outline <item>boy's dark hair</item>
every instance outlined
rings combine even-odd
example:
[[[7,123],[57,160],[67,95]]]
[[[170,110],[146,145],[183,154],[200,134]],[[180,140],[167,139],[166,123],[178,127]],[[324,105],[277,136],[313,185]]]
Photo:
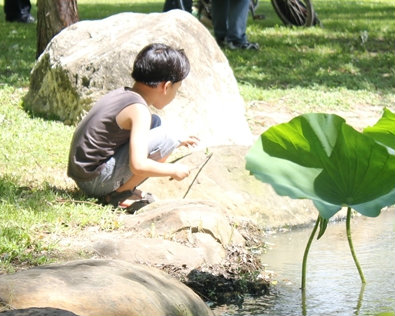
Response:
[[[132,77],[135,81],[140,82],[152,87],[156,87],[161,82],[166,81],[170,81],[173,83],[180,81],[186,78],[190,70],[190,62],[182,49],[175,49],[167,45],[158,43],[154,43],[146,46],[139,52],[135,59],[132,73]]]

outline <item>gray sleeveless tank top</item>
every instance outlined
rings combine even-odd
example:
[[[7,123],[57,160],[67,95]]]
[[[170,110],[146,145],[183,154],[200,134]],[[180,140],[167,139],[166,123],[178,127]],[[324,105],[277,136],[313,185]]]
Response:
[[[101,171],[104,166],[103,163],[107,161],[115,153],[118,148],[128,142],[130,137],[130,131],[121,129],[116,122],[116,117],[122,109],[129,105],[138,103],[147,105],[144,99],[138,94],[125,87],[114,90],[103,96],[91,109],[79,124],[76,129],[72,140],[69,155],[68,168],[67,175],[77,181],[87,181],[96,177]]]

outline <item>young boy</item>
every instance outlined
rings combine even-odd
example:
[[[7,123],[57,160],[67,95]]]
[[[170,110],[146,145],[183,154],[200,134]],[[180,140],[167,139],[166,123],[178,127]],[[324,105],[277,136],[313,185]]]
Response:
[[[148,105],[151,105],[157,109],[162,109],[173,100],[184,79],[188,75],[190,68],[189,60],[182,50],[177,50],[163,44],[154,43],[147,46],[140,51],[136,57],[133,68],[132,76],[136,83],[130,88],[126,87],[114,90],[103,96],[92,108],[76,128],[71,144],[68,167],[68,176],[74,179],[80,189],[90,196],[100,198],[106,202],[115,206],[128,207],[132,205],[133,200],[142,200],[148,203],[152,202],[152,197],[135,188],[149,177],[170,177],[176,180],[182,180],[190,174],[190,169],[187,165],[166,163],[165,160],[177,146],[195,146],[199,141],[198,137],[192,136],[181,140],[172,138],[162,126],[159,116],[150,113]]]

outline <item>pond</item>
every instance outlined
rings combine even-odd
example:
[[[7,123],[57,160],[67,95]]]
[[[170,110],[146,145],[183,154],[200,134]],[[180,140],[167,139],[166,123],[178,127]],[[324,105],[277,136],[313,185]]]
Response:
[[[268,250],[263,256],[262,260],[267,266],[267,270],[273,272],[274,283],[270,295],[260,298],[247,298],[241,307],[233,306],[224,306],[214,309],[215,315],[255,315],[294,316],[375,315],[381,312],[395,312],[395,210],[391,209],[374,218],[359,216],[354,217],[351,221],[351,230],[354,247],[366,280],[366,284],[363,288],[349,249],[346,236],[345,221],[330,223],[324,236],[319,240],[314,240],[310,250],[307,262],[306,298],[303,305],[300,290],[303,253],[312,228],[298,229],[289,232],[277,233],[267,236]]]

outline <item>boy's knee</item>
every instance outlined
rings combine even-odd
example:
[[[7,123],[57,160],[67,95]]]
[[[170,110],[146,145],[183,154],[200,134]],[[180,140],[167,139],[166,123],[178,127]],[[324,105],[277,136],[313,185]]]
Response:
[[[154,114],[152,114],[151,122],[151,126],[150,128],[152,129],[160,126],[161,124],[161,119],[158,115]]]

